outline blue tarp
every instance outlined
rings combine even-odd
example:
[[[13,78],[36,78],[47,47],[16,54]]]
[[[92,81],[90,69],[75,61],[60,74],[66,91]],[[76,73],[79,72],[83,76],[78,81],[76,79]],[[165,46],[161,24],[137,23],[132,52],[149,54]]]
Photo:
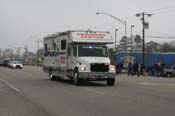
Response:
[[[145,53],[145,66],[152,66],[157,63],[159,63],[159,62],[166,65],[175,65],[175,53]],[[131,53],[120,52],[122,53],[117,53],[115,56],[115,60],[117,64],[120,64],[122,61],[122,57],[129,56],[130,54]],[[135,52],[130,55],[135,58],[135,60],[139,63],[137,64],[142,64],[142,53],[140,52]]]

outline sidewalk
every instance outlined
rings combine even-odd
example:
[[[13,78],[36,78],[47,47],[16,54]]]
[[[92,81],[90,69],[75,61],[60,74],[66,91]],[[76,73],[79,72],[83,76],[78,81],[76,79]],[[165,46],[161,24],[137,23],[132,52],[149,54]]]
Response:
[[[120,74],[116,76],[116,79],[119,81],[127,82],[142,83],[146,83],[144,82],[149,83],[160,83],[171,84],[175,84],[175,78],[170,78],[160,77],[146,76],[139,76],[139,79],[136,75],[134,76],[128,76],[128,74]]]

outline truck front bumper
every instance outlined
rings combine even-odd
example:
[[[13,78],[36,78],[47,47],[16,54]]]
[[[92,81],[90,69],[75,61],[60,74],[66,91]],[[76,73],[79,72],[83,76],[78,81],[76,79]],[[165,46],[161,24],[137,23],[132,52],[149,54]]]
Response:
[[[116,74],[115,73],[103,72],[79,72],[79,79],[82,80],[97,81],[102,81],[110,79],[115,79],[116,78]]]

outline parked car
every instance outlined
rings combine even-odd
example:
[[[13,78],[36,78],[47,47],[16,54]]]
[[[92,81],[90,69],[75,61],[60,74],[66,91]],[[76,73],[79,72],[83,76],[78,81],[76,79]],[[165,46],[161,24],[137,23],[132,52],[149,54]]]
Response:
[[[9,66],[11,68],[18,68],[22,69],[23,68],[23,64],[19,61],[10,61]]]
[[[7,67],[8,67],[8,65],[10,61],[11,60],[3,60],[3,62],[2,66]]]
[[[175,77],[175,66],[166,66],[164,67],[163,76],[168,77]]]
[[[0,60],[0,66],[3,66],[3,60]]]

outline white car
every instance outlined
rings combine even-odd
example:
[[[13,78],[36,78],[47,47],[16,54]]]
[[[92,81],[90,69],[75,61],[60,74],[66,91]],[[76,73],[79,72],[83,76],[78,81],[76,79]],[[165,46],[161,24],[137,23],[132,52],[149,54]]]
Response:
[[[23,64],[19,61],[10,61],[9,66],[11,68],[18,68],[22,69],[23,68]]]
[[[168,77],[175,77],[175,66],[165,66],[163,72],[163,76]]]

